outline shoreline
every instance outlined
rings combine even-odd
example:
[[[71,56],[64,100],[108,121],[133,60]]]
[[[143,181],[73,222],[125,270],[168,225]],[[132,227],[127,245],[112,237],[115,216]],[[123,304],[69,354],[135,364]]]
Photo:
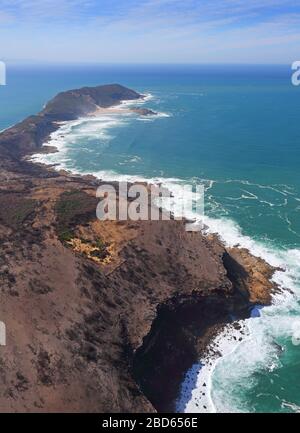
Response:
[[[192,413],[196,411],[199,413],[217,413],[217,411],[212,396],[212,379],[213,373],[219,361],[233,353],[238,345],[242,343],[248,337],[245,322],[246,318],[237,322],[241,325],[239,329],[231,324],[225,325],[216,335],[208,345],[206,353],[198,363],[193,365],[191,369],[186,374],[182,385],[181,392],[176,401],[176,408],[178,412],[188,413]],[[195,382],[196,386],[190,388],[190,382]],[[189,399],[185,398],[188,394]]]
[[[54,170],[52,169],[54,168],[43,164],[44,166],[43,170],[52,174]],[[63,177],[64,175],[67,179],[69,177],[73,178],[74,176],[74,174],[72,173],[63,173]],[[48,133],[47,137],[49,138],[50,136],[54,131],[53,130],[49,132]],[[221,241],[218,241],[219,244],[226,250],[227,247],[223,246]],[[57,175],[59,176],[62,174],[61,171],[57,171]],[[111,110],[114,108],[103,108],[103,110]],[[52,122],[50,129],[50,130],[54,127],[54,123]],[[95,177],[94,176],[95,181],[99,181],[100,180]],[[249,256],[251,253],[250,249],[248,252]],[[31,163],[36,164],[35,162],[30,162],[31,165]],[[272,289],[268,288],[268,292],[269,291]],[[59,125],[56,130],[59,129]],[[91,178],[94,175],[90,175]],[[211,242],[215,242],[213,239]],[[33,156],[34,156],[34,154],[30,155]],[[78,176],[77,173],[75,176]],[[273,272],[275,272],[275,267],[274,270]],[[208,351],[208,348],[210,345],[207,348]],[[46,145],[47,147],[47,142]]]

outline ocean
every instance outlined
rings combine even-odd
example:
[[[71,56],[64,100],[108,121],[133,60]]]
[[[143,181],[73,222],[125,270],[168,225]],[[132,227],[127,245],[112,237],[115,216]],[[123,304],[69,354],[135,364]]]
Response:
[[[112,83],[119,83],[147,95],[143,106],[158,112],[158,116],[143,117],[136,114],[112,114],[66,123],[52,135],[52,144],[59,149],[59,153],[36,156],[37,160],[79,173],[92,173],[104,179],[148,179],[163,183],[176,193],[176,188],[183,183],[203,184],[205,188],[205,222],[211,232],[217,232],[227,245],[238,245],[248,248],[252,253],[285,270],[275,272],[274,280],[285,290],[275,296],[272,306],[256,309],[252,317],[243,322],[243,337],[240,343],[235,330],[228,327],[217,338],[223,356],[217,358],[209,365],[206,359],[200,360],[188,372],[177,402],[177,411],[244,412],[300,412],[300,330],[300,122],[300,88],[291,85],[291,66],[266,66],[134,65],[128,66],[112,65],[108,66],[22,66],[8,66],[6,87],[0,85],[0,130],[8,127],[30,114],[38,112],[48,100],[60,91],[78,87]],[[204,380],[208,390],[205,404],[198,405]]]

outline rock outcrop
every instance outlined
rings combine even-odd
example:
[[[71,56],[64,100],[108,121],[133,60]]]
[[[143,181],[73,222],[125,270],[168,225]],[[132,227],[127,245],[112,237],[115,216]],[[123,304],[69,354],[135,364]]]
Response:
[[[151,115],[154,116],[158,114],[154,111],[150,109],[143,108],[137,107],[132,107],[131,110],[132,111],[142,116],[149,116]]]

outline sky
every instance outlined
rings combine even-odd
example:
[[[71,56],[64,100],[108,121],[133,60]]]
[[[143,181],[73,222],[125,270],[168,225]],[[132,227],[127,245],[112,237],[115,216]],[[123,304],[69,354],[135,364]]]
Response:
[[[300,0],[0,0],[0,60],[9,62],[72,63],[262,63],[290,64],[296,60],[300,60]]]

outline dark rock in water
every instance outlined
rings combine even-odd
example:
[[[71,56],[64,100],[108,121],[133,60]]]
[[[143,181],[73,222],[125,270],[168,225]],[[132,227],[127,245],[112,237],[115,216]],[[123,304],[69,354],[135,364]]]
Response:
[[[263,306],[259,306],[255,305],[251,310],[251,317],[253,318],[257,318],[261,316],[260,310],[262,307]]]
[[[158,114],[150,109],[135,107],[134,107],[130,109],[132,111],[143,116],[153,115],[157,115]]]
[[[281,353],[284,352],[285,348],[284,350],[284,347],[279,344],[275,341],[273,341],[273,344],[276,349],[276,350],[279,355],[283,354]]]

